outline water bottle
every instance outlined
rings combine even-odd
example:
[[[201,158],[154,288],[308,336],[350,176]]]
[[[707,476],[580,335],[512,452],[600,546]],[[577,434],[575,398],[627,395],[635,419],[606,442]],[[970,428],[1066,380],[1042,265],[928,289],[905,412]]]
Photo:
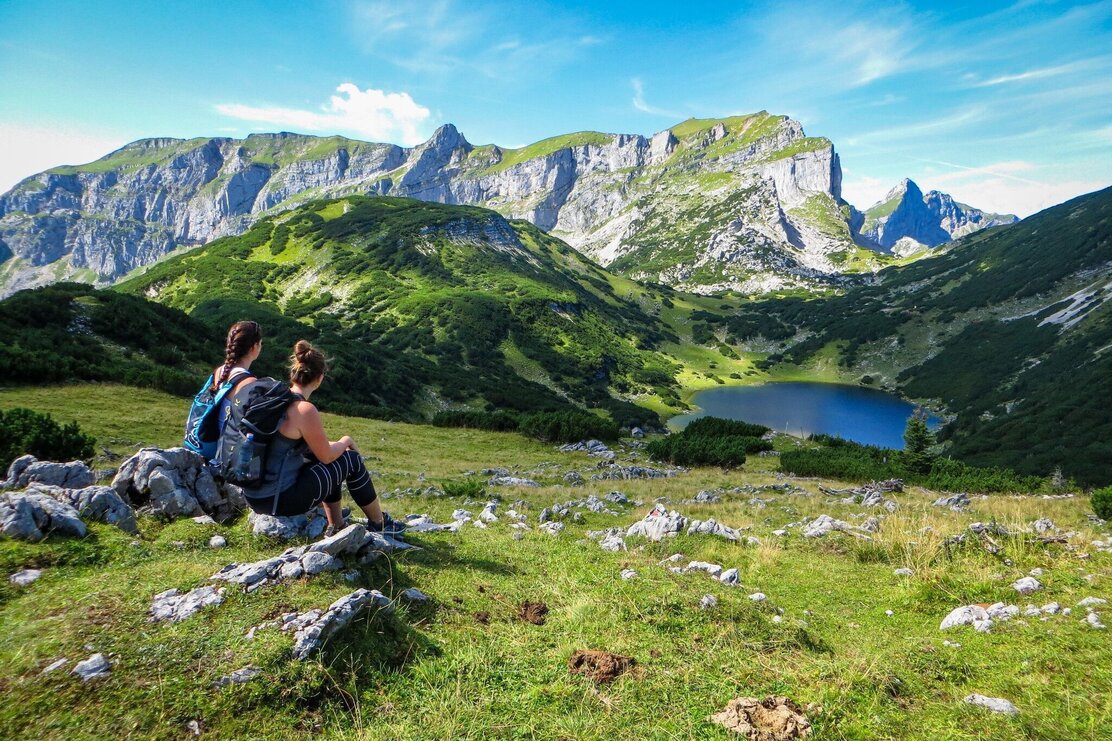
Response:
[[[244,442],[236,453],[234,468],[235,477],[241,481],[251,481],[259,479],[261,460],[253,455],[254,451],[254,433],[248,433]]]

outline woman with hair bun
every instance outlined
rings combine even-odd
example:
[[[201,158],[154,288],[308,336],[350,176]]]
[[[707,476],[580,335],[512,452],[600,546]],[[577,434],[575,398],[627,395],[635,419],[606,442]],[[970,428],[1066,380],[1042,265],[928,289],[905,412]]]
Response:
[[[255,512],[280,516],[300,515],[323,503],[328,523],[327,536],[344,526],[340,502],[342,484],[346,482],[350,495],[368,517],[369,529],[392,535],[400,535],[406,527],[383,512],[368,471],[353,439],[345,435],[337,441],[328,441],[319,412],[309,399],[323,382],[327,368],[325,356],[305,340],[299,340],[294,347],[290,360],[289,387],[297,399],[289,405],[284,419],[269,444],[263,484],[257,489],[243,489],[248,502]]]

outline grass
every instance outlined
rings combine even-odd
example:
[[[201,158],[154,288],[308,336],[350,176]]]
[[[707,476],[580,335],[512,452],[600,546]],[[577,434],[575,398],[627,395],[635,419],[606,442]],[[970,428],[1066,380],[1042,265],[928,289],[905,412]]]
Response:
[[[1017,601],[1007,584],[1037,565],[1045,570],[1037,601],[1071,605],[1087,595],[1112,596],[1112,557],[1084,546],[1107,533],[1086,520],[1086,501],[1007,497],[978,500],[968,515],[929,507],[933,493],[916,489],[896,497],[901,505],[868,544],[838,534],[815,542],[771,536],[772,529],[821,512],[852,521],[868,512],[818,494],[819,481],[796,481],[803,494],[759,494],[769,506],[750,505],[751,494],[725,494],[720,505],[682,504],[700,489],[776,483],[775,458],[753,458],[738,472],[698,469],[668,480],[590,483],[580,490],[554,485],[569,468],[589,472],[597,461],[507,434],[403,425],[325,415],[330,433],[349,432],[362,443],[380,491],[448,478],[485,466],[504,465],[541,480],[540,489],[501,491],[504,509],[517,498],[533,523],[542,506],[616,488],[647,503],[666,495],[684,515],[751,528],[762,544],[750,547],[704,536],[653,544],[630,539],[627,553],[608,554],[583,537],[586,530],[629,525],[649,503],[618,517],[591,513],[555,538],[532,529],[516,542],[504,520],[488,529],[412,537],[424,550],[362,568],[355,585],[333,573],[241,594],[230,589],[225,604],[172,627],[145,622],[150,596],[167,588],[197,586],[225,563],[272,556],[284,546],[251,537],[243,520],[218,528],[143,520],[138,538],[95,524],[85,540],[52,537],[40,545],[0,541],[0,559],[8,572],[36,564],[45,575],[27,589],[0,583],[0,676],[7,700],[0,710],[0,736],[45,738],[180,737],[193,719],[213,738],[320,736],[327,738],[728,738],[705,718],[736,695],[780,694],[824,706],[814,720],[817,738],[936,739],[1105,738],[1112,718],[1112,682],[1107,635],[1082,625],[1076,616],[1000,623],[990,635],[936,630],[948,610],[966,602]],[[105,446],[122,452],[140,443],[170,445],[177,441],[186,402],[157,393],[95,385],[0,391],[0,409],[19,404],[78,421]],[[393,593],[417,585],[435,604],[359,621],[304,664],[289,660],[290,639],[270,630],[248,643],[242,635],[271,614],[324,606],[359,585]],[[971,547],[944,549],[942,540],[977,519],[1024,527],[1039,515],[1051,517],[1091,559],[1022,538],[1003,538],[999,557]],[[567,672],[567,656],[579,648],[599,648],[635,656],[639,665],[633,673],[601,688]],[[112,655],[112,676],[83,685],[64,672],[41,676],[41,667],[59,657],[85,658],[88,645]],[[674,575],[656,563],[674,552],[740,569],[744,589],[729,589],[700,574]],[[393,513],[428,512],[442,522],[462,501],[391,495],[384,503]],[[1021,709],[1017,718],[998,717],[960,702],[970,692],[1009,698]],[[551,608],[546,625],[532,626],[515,617],[518,602],[541,599]],[[264,675],[245,685],[213,690],[212,681],[249,663]],[[214,531],[225,535],[230,547],[216,552],[204,546]],[[700,611],[697,602],[707,592],[720,598],[718,610]],[[911,579],[892,576],[900,565],[917,569]],[[629,582],[617,577],[624,566],[640,574]],[[746,599],[755,590],[770,596],[764,604]],[[475,611],[490,612],[490,625],[476,623]]]
[[[503,150],[502,159],[497,163],[481,171],[482,175],[498,173],[531,159],[548,155],[564,149],[583,146],[603,146],[609,144],[615,137],[610,134],[589,131],[561,135],[542,140],[521,148]]]

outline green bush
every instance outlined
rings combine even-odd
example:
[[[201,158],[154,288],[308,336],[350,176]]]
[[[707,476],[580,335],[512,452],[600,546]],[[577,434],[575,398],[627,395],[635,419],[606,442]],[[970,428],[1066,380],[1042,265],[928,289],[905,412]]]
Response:
[[[27,453],[44,460],[65,461],[90,458],[93,454],[95,438],[82,432],[76,422],[62,426],[50,416],[22,408],[16,408],[6,411],[0,411],[0,469],[6,470],[14,459]]]
[[[733,467],[742,465],[746,459],[746,455],[772,449],[772,443],[759,437],[769,430],[761,425],[713,417],[703,417],[690,422],[682,432],[651,441],[646,448],[650,458],[685,466],[707,465],[712,466]]]
[[[1093,491],[1091,495],[1091,503],[1094,513],[1103,520],[1112,520],[1112,485]]]
[[[574,410],[574,411],[540,412],[523,416],[520,421],[519,430],[524,434],[548,442],[572,443],[587,439],[614,440],[618,438],[619,430],[615,422],[600,417],[589,412]]]
[[[437,427],[460,428],[471,428],[495,431],[516,431],[520,425],[516,416],[505,412],[489,412],[466,410],[439,411],[432,419],[432,424]]]
[[[466,478],[441,482],[441,487],[446,495],[454,497],[476,498],[485,495],[485,483],[482,479],[476,478]]]
[[[725,436],[760,437],[769,431],[768,427],[762,425],[708,416],[692,420],[681,433],[690,437]]]

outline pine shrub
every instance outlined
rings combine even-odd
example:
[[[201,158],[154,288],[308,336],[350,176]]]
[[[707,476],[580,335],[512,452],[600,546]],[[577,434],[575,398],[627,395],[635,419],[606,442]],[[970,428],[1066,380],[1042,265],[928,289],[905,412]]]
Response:
[[[60,461],[89,458],[93,455],[95,438],[82,432],[76,422],[61,425],[49,415],[35,412],[25,408],[14,408],[7,411],[0,411],[0,469],[6,470],[13,460],[21,455],[30,454],[40,459]]]
[[[1091,495],[1091,503],[1094,513],[1103,520],[1112,520],[1112,486],[1107,486],[1093,491]]]

